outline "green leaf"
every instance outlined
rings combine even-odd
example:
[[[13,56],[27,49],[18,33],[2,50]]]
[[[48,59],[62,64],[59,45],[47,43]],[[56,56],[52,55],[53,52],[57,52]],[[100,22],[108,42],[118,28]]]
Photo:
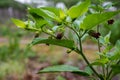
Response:
[[[40,38],[36,38],[32,41],[31,45],[32,43],[32,45],[45,43],[48,44],[56,45],[68,48],[73,49],[74,49],[75,46],[73,41],[71,40],[64,40],[50,39],[46,39]]]
[[[12,19],[12,21],[17,27],[25,29],[26,28],[26,24],[22,21],[21,20],[12,18],[11,21]]]
[[[57,72],[69,72],[76,73],[83,76],[89,76],[89,74],[88,73],[83,71],[76,67],[67,65],[56,65],[58,66],[53,66],[45,68],[44,69],[39,71],[39,73],[44,73]]]
[[[55,26],[51,29],[55,32],[56,32],[60,26]]]
[[[111,18],[119,13],[120,13],[120,10],[118,11],[107,12],[99,13],[91,14],[87,16],[86,17],[83,21],[84,22],[80,24],[80,28],[84,29],[85,30],[91,29],[92,28],[107,20]]]
[[[34,13],[45,19],[49,19],[58,21],[59,23],[61,21],[57,15],[54,15],[56,14],[52,12],[43,8],[31,8],[30,10],[29,8],[29,13],[32,14]]]
[[[41,18],[36,18],[36,27],[38,27],[38,28],[43,26],[48,23],[47,21]]]
[[[104,36],[100,36],[99,40],[102,45],[106,46],[106,47],[103,52],[106,51],[104,52],[108,52],[112,47],[112,45],[110,45],[110,40],[111,32],[108,33],[108,34],[103,37]]]
[[[85,15],[78,17],[73,23],[73,25],[77,31],[78,30],[80,29],[79,25],[80,27],[80,23],[82,23],[85,17]]]
[[[60,16],[59,14],[60,19],[64,20],[66,16],[65,12],[61,9],[59,9],[59,12]]]
[[[108,63],[109,59],[107,58],[102,58],[104,59],[100,59],[90,64],[91,65],[99,65],[103,66],[104,64]]]
[[[47,10],[54,13],[56,16],[60,16],[59,11],[59,9],[54,7],[41,7],[42,9]]]
[[[110,42],[110,38],[111,32],[110,32],[104,37],[105,43],[105,44],[109,44]]]
[[[72,18],[76,18],[82,15],[86,12],[87,12],[88,8],[90,4],[90,0],[86,0],[86,1],[79,4],[71,7],[68,11],[68,15]]]
[[[47,21],[41,17],[36,15],[32,15],[35,21],[36,26],[37,28],[41,27],[46,24],[47,24]]]
[[[63,20],[66,16],[65,12],[60,8],[50,7],[41,7],[42,9],[47,10],[52,12],[61,19]]]
[[[83,70],[91,75],[93,74],[93,72],[89,66],[85,67],[85,70]]]
[[[31,13],[31,15],[33,18],[35,22],[37,28],[39,28],[48,23],[47,22],[45,19],[38,15],[34,13]]]
[[[118,60],[120,57],[120,51],[116,51],[116,50],[113,52],[109,52],[111,53],[107,54],[109,59],[112,60]]]
[[[113,51],[109,53],[108,54],[108,58],[109,56],[110,60],[118,60],[120,57],[120,40],[118,40],[115,45],[114,51]]]
[[[112,68],[112,72],[113,70],[114,74],[120,74],[120,64],[116,64],[111,66]]]
[[[61,22],[60,18],[58,17],[60,16],[56,16],[54,13],[47,11],[49,10],[43,10],[45,13],[55,20],[59,22]]]

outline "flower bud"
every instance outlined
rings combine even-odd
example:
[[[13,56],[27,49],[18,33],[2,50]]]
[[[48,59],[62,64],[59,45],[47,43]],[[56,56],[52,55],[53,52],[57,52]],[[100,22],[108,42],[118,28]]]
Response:
[[[115,20],[111,19],[107,21],[109,25],[114,23],[114,21]]]
[[[60,32],[60,33],[57,34],[56,39],[62,39],[63,35],[64,34]]]
[[[89,35],[97,39],[99,38],[101,34],[98,32],[93,31],[95,30],[90,30],[88,33]]]

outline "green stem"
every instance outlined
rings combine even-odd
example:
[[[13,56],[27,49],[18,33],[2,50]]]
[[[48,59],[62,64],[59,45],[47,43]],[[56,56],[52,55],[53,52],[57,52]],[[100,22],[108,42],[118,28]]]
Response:
[[[99,38],[97,39],[98,45],[98,51],[101,52],[101,48]],[[106,66],[102,66],[102,70],[104,77],[106,77],[105,68],[104,67]],[[98,24],[97,28],[97,32],[101,31],[100,30],[100,26]],[[100,57],[101,59],[101,56]]]
[[[90,64],[83,52],[81,39],[82,37],[83,35],[84,37],[84,35],[86,32],[86,30],[84,34],[83,32],[83,34],[81,37],[80,35],[75,29],[69,26],[67,27],[69,28],[75,32],[78,37],[79,41],[79,49],[76,50],[77,53],[81,55],[87,64],[95,74],[97,76],[102,80],[101,76],[96,72],[96,71]]]
[[[64,34],[64,37],[63,35],[64,39],[68,39]]]
[[[78,32],[72,27],[68,25],[66,25],[67,27],[74,31],[74,32],[77,36],[79,39],[80,36]]]
[[[41,31],[49,35],[50,35],[55,38],[55,36],[54,35],[47,32],[42,29],[44,28],[39,29],[41,30],[35,28],[31,28],[29,29],[34,30],[40,32],[41,32]]]
[[[42,29],[41,28],[42,32],[43,32],[55,38],[56,38],[56,36],[47,32]]]
[[[100,53],[101,51],[100,46],[101,48],[99,38],[97,39],[98,43],[98,49]],[[97,27],[97,32],[99,32],[99,24]]]
[[[74,28],[67,25],[67,27],[74,31],[79,38],[79,34],[78,33]]]
[[[86,34],[87,30],[85,30],[83,34],[80,36],[81,38]]]
[[[100,78],[101,78],[94,68],[92,67],[84,54],[82,50],[83,50],[82,47],[81,38],[79,36],[79,40],[80,50],[79,49],[78,54],[79,52],[85,61],[95,74],[97,76]]]
[[[108,77],[109,71],[109,67],[110,65],[108,63],[106,68],[107,72],[106,74]],[[106,78],[107,80],[107,77]]]

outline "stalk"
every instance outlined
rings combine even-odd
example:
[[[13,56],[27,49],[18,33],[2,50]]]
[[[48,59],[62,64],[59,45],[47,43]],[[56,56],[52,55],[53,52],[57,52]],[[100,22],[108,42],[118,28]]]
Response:
[[[95,74],[97,76],[101,79],[101,78],[94,68],[90,65],[90,63],[86,57],[83,52],[81,40],[80,36],[79,38],[79,42],[80,50],[78,50],[78,54],[80,54],[88,65]]]
[[[94,73],[99,79],[103,80],[103,79],[96,71],[90,64],[90,63],[86,57],[83,52],[81,39],[87,31],[85,31],[82,35],[81,37],[80,35],[73,27],[66,25],[67,27],[74,31],[77,36],[79,40],[79,49],[75,50],[75,52],[76,52],[83,57],[84,60]]]
[[[97,39],[98,47],[98,51],[101,52],[101,48],[99,38]],[[102,71],[105,78],[106,76],[105,69],[103,65],[102,67]],[[98,24],[97,28],[97,32],[101,31],[100,30],[100,26]],[[101,59],[101,56],[100,57]]]

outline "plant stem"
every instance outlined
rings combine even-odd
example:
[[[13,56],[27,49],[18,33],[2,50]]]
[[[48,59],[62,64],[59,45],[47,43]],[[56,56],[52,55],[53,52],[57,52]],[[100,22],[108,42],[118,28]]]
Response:
[[[81,37],[79,37],[79,41],[80,49],[78,52],[79,55],[79,52],[85,61],[95,74],[97,76],[100,78],[101,78],[94,68],[92,67],[84,54],[82,50],[84,50],[82,48]]]
[[[77,31],[72,27],[68,25],[66,25],[66,26],[75,32],[78,37],[79,37],[79,35]]]
[[[43,32],[55,38],[56,38],[56,36],[47,32],[42,29],[41,28],[42,32]]]
[[[82,38],[85,34],[87,31],[86,29],[84,32],[80,37]]]
[[[95,74],[97,76],[102,80],[101,76],[97,73],[95,69],[91,66],[89,61],[87,59],[83,52],[81,39],[84,35],[86,32],[86,30],[82,35],[81,37],[79,33],[81,32],[78,33],[75,29],[70,26],[67,27],[69,28],[75,32],[79,40],[79,49],[76,50],[77,53],[80,54],[88,65]]]
[[[107,64],[106,70],[107,70],[106,76],[107,75],[108,77],[109,72],[109,68],[110,64]],[[107,80],[107,77],[106,78]]]
[[[98,49],[100,53],[101,51],[100,46],[101,48],[99,38],[97,39],[98,43]],[[97,32],[99,32],[99,24],[97,27]]]
[[[80,36],[78,32],[72,27],[67,24],[65,25],[72,30],[77,36],[79,39]]]
[[[97,39],[98,45],[98,51],[101,52],[101,48],[99,38]],[[104,67],[106,66],[102,66],[102,70],[104,77],[106,77],[105,68]],[[98,34],[100,30],[100,26],[98,24],[97,29]],[[101,56],[100,57],[101,59]]]

